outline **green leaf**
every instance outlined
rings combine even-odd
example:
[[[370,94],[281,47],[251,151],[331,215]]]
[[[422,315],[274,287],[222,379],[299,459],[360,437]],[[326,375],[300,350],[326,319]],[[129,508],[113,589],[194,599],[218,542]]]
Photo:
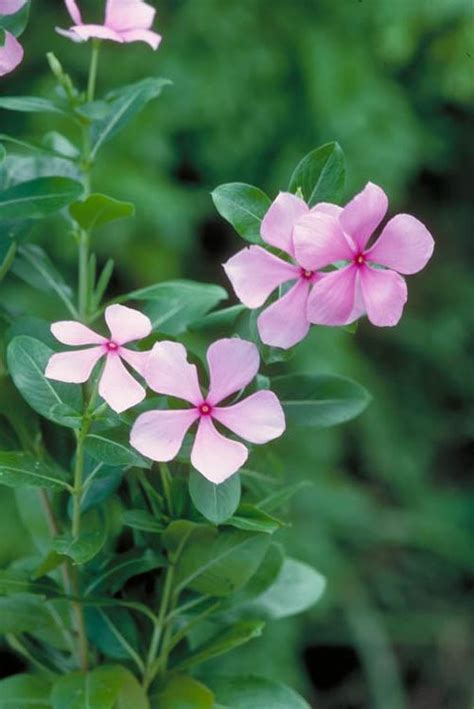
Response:
[[[160,534],[164,528],[160,522],[148,512],[144,510],[127,510],[123,514],[122,521],[124,525],[137,530],[149,533],[155,533]]]
[[[106,567],[95,573],[93,578],[86,587],[85,594],[89,595],[100,590],[107,589],[112,595],[124,586],[129,579],[135,576],[163,567],[167,566],[167,561],[165,557],[157,551],[150,549],[144,551],[141,549],[134,549],[134,550],[117,555],[113,559]]]
[[[151,705],[151,709],[214,709],[214,695],[205,685],[193,678],[183,675],[171,675],[167,680],[150,699]]]
[[[129,440],[129,432],[124,429],[118,428],[101,432],[94,432],[89,434],[85,440],[85,450],[91,457],[110,466],[134,466],[142,468],[150,468],[151,462],[144,459],[130,447]]]
[[[146,78],[134,84],[124,87],[110,95],[111,99],[106,115],[93,123],[91,130],[91,160],[95,157],[99,149],[118,132],[140,111],[144,108],[147,103],[161,94],[163,88],[172,83],[168,79],[160,78]]]
[[[34,581],[23,571],[9,569],[7,570],[0,570],[0,596],[7,596],[25,593],[37,595],[47,598],[57,598],[61,596],[58,588],[54,582],[49,579],[38,581]]]
[[[269,679],[252,676],[233,677],[229,676],[218,676],[212,675],[209,679],[209,685],[215,693],[218,703],[233,709],[274,709],[310,709],[309,704],[293,690],[287,686]]]
[[[58,554],[68,556],[77,564],[85,564],[97,555],[104,545],[107,537],[107,528],[99,514],[94,511],[82,518],[81,531],[80,536],[75,538],[69,533],[57,536],[53,540],[52,547]]]
[[[283,523],[257,507],[248,503],[242,503],[239,507],[236,514],[225,522],[226,524],[239,529],[250,531],[272,534],[284,525]]]
[[[35,487],[53,490],[58,490],[71,489],[65,480],[62,471],[53,464],[38,459],[29,454],[22,452],[10,452],[0,451],[0,484],[13,488],[20,487]]]
[[[168,335],[176,336],[184,333],[191,324],[206,314],[220,302],[228,297],[227,293],[222,287],[215,285],[195,282],[187,280],[176,280],[161,283],[131,292],[126,296],[127,300],[133,300],[148,301],[146,311],[152,320],[154,329]]]
[[[50,683],[43,677],[27,674],[19,674],[7,678],[0,681],[0,709],[25,709],[28,707],[34,707],[37,709],[50,709],[49,697],[51,690]]]
[[[247,601],[261,595],[265,591],[275,582],[281,570],[284,559],[284,553],[281,546],[275,543],[271,543],[263,560],[256,572],[245,586],[236,596],[231,599],[233,605]]]
[[[324,428],[347,422],[361,414],[371,401],[371,397],[365,388],[350,379],[332,375],[312,375],[299,374],[275,377],[271,381],[271,387],[282,403],[286,415],[288,427],[295,425]]]
[[[261,636],[265,623],[261,621],[252,620],[248,621],[238,621],[230,628],[225,630],[201,645],[191,654],[178,664],[176,669],[181,670],[197,665],[226,653],[246,643],[252,639]]]
[[[55,683],[51,695],[52,709],[133,709],[149,709],[149,704],[143,691],[132,674],[125,667],[110,665],[106,665],[97,668],[88,673],[76,672],[63,676]]]
[[[69,308],[73,292],[62,276],[53,264],[44,250],[39,246],[35,244],[27,244],[20,247],[15,261],[12,268],[13,273],[24,281],[29,285],[42,291],[55,293]]]
[[[228,528],[218,532],[215,528],[200,526],[192,534],[179,559],[176,570],[176,581],[179,588],[188,587],[200,593],[218,597],[228,595],[243,586],[257,570],[269,545],[269,536],[264,534],[256,534]]]
[[[120,660],[127,660],[134,659],[138,654],[139,637],[137,627],[131,614],[126,608],[108,608],[104,610],[100,608],[87,608],[85,612],[86,627],[88,636],[97,649],[109,658]]]
[[[312,481],[303,480],[275,491],[259,502],[258,502],[256,506],[265,511],[270,512],[283,506],[295,495],[302,490],[313,485]]]
[[[118,488],[122,480],[124,472],[123,468],[110,466],[104,464],[86,456],[85,461],[85,491],[81,500],[81,511],[85,512],[99,505],[112,495]]]
[[[286,558],[275,581],[266,591],[247,606],[246,610],[251,609],[254,614],[260,617],[277,619],[292,616],[304,612],[318,602],[324,591],[326,584],[325,578],[309,565],[303,562],[290,558]]]
[[[217,187],[211,194],[215,206],[220,215],[232,225],[239,235],[249,242],[255,244],[261,243],[260,230],[262,220],[271,205],[270,199],[263,191],[256,187],[241,183],[229,183]]]
[[[134,216],[135,212],[135,207],[132,203],[120,201],[112,198],[106,195],[94,193],[88,196],[86,200],[73,203],[69,209],[71,215],[81,228],[87,231],[100,227],[110,222],[129,217]]]
[[[208,314],[192,323],[191,329],[194,331],[211,331],[225,329],[232,327],[240,316],[246,311],[246,306],[238,304]]]
[[[314,150],[304,157],[295,169],[290,181],[289,190],[294,193],[301,189],[303,197],[310,207],[320,202],[338,202],[343,196],[346,169],[343,151],[337,143],[328,143]]]
[[[52,101],[44,98],[33,96],[18,96],[16,97],[4,97],[0,98],[0,108],[19,112],[34,113],[57,113],[62,114],[66,113],[63,109]]]
[[[51,623],[51,617],[46,608],[43,601],[39,597],[24,593],[19,593],[14,597],[6,597],[0,598],[0,635],[15,634],[26,632],[40,631],[48,628]]]
[[[239,504],[241,495],[241,484],[239,474],[235,475],[219,485],[213,484],[196,471],[192,470],[189,479],[189,492],[193,503],[197,510],[207,519],[214,524],[219,525],[233,515]]]
[[[28,336],[17,336],[9,344],[7,350],[7,360],[10,373],[16,386],[26,401],[37,413],[54,422],[67,427],[79,428],[81,424],[82,396],[80,387],[47,379],[44,374],[48,361],[53,351],[43,343]]]
[[[30,1],[26,0],[25,4],[16,12],[12,14],[4,15],[1,14],[1,6],[0,9],[0,28],[11,33],[16,37],[18,37],[22,34],[26,27],[28,22],[30,9]]]
[[[66,177],[41,177],[21,183],[0,192],[0,219],[6,219],[43,218],[57,212],[80,197],[83,192],[83,187],[81,183]]]

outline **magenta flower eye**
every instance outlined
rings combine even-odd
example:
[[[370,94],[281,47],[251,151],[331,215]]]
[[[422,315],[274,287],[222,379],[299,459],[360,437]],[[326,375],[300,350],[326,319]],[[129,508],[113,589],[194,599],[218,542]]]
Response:
[[[127,349],[124,345],[144,338],[150,334],[152,329],[150,320],[140,312],[122,305],[115,304],[106,308],[105,317],[112,339],[101,336],[81,323],[73,321],[65,321],[54,323],[51,327],[52,334],[61,342],[70,346],[95,345],[86,349],[80,349],[52,355],[48,363],[45,374],[48,378],[59,381],[73,383],[82,383],[88,380],[96,364],[102,357],[106,358],[105,365],[99,381],[99,394],[113,410],[119,413],[137,404],[145,398],[146,392],[142,385],[135,380],[123,364],[122,360],[143,377],[149,353]]]
[[[65,0],[66,6],[74,24],[67,30],[56,28],[59,33],[75,41],[86,41],[92,38],[108,40],[120,43],[127,43],[139,41],[147,44],[156,51],[161,41],[161,36],[150,29],[153,23],[156,12],[154,8],[141,0],[106,0],[104,25],[87,24],[82,21],[82,16],[76,0]]]
[[[259,391],[232,405],[221,405],[225,399],[246,387],[257,374],[260,360],[257,348],[253,343],[235,338],[218,340],[210,346],[207,353],[210,381],[208,395],[204,397],[200,388],[196,367],[188,362],[185,348],[181,344],[172,342],[160,342],[155,345],[150,355],[145,374],[148,385],[158,393],[182,399],[191,404],[191,408],[149,411],[139,416],[132,429],[130,442],[139,452],[151,459],[162,462],[170,461],[178,454],[187,431],[197,421],[198,427],[191,455],[191,462],[195,469],[215,484],[221,483],[237,471],[247,461],[248,451],[246,446],[221,434],[215,426],[215,421],[251,443],[262,444],[280,436],[285,431],[285,419],[281,405],[274,393],[267,390]]]

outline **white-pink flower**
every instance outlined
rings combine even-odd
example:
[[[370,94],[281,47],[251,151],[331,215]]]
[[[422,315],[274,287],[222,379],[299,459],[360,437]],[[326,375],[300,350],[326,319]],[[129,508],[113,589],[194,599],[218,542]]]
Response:
[[[24,55],[24,49],[14,35],[7,31],[4,31],[4,41],[0,48],[0,77],[10,73],[22,62]],[[0,0],[0,17],[3,16],[15,14],[21,10],[26,3],[26,0]]]
[[[372,324],[379,326],[394,326],[400,320],[407,297],[406,281],[402,276],[416,273],[424,267],[432,256],[434,245],[433,238],[423,224],[412,215],[400,214],[389,220],[374,245],[367,247],[369,239],[385,217],[388,206],[388,198],[381,188],[370,183],[343,208],[333,207],[333,214],[314,212],[303,217],[295,226],[295,250],[298,261],[307,269],[321,269],[344,261],[348,265],[328,273],[314,285],[308,301],[308,318],[311,323],[327,325],[345,325],[366,314]]]
[[[105,319],[110,331],[110,337],[103,337],[81,323],[74,321],[62,321],[54,323],[51,327],[52,334],[61,342],[71,346],[94,345],[93,347],[54,354],[50,357],[44,376],[54,380],[71,383],[82,383],[88,380],[96,364],[103,356],[107,360],[100,378],[98,391],[100,395],[115,412],[120,413],[142,401],[146,394],[144,387],[135,380],[123,364],[122,359],[143,377],[149,353],[128,349],[123,345],[145,338],[152,332],[152,326],[148,317],[138,311],[115,303],[105,309]]]
[[[306,336],[311,325],[307,317],[307,301],[312,285],[324,277],[313,269],[309,269],[299,260],[295,245],[295,226],[301,218],[308,214],[322,211],[332,213],[336,206],[321,202],[311,210],[303,200],[293,194],[281,192],[271,205],[262,222],[261,235],[265,243],[289,255],[291,262],[282,259],[259,246],[251,246],[242,250],[228,260],[223,266],[237,296],[243,304],[252,309],[262,306],[275,289],[288,282],[293,283],[290,289],[262,312],[259,316],[257,322],[258,331],[263,342],[268,345],[286,348],[292,347]]]
[[[170,461],[178,454],[186,433],[193,423],[199,422],[191,454],[191,463],[204,477],[216,484],[221,483],[237,471],[247,461],[248,451],[246,446],[222,435],[215,427],[215,421],[223,425],[242,438],[252,443],[262,444],[280,436],[285,431],[285,418],[281,405],[273,391],[261,390],[234,404],[221,405],[229,396],[244,389],[257,374],[260,362],[258,350],[254,344],[237,338],[216,340],[208,349],[207,356],[210,378],[209,390],[206,396],[201,393],[196,366],[188,362],[185,348],[181,344],[167,341],[157,343],[151,352],[145,374],[148,385],[158,393],[184,400],[191,404],[191,408],[176,410],[155,410],[144,413],[139,416],[131,431],[131,445],[148,458],[162,462]]]
[[[153,23],[156,11],[153,7],[141,0],[106,0],[104,25],[83,23],[81,13],[77,4],[76,0],[64,0],[74,25],[67,30],[56,28],[59,33],[76,41],[86,41],[91,38],[95,38],[114,41],[120,43],[127,43],[139,41],[147,43],[152,49],[156,50],[161,42],[161,36],[150,29]]]

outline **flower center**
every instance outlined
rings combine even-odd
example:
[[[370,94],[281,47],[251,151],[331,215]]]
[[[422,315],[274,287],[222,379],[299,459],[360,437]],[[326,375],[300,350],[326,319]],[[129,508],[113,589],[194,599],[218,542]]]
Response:
[[[354,257],[354,263],[357,265],[361,265],[365,263],[366,261],[366,259],[364,253],[360,253]]]
[[[109,341],[105,343],[105,347],[108,353],[109,352],[114,352],[118,351],[119,347],[120,346],[116,343],[112,341]]]
[[[306,280],[310,280],[314,274],[314,272],[313,271],[302,268],[300,270],[300,277]]]
[[[212,410],[212,408],[210,404],[206,402],[203,402],[199,407],[199,413],[203,416],[207,416],[211,414]]]

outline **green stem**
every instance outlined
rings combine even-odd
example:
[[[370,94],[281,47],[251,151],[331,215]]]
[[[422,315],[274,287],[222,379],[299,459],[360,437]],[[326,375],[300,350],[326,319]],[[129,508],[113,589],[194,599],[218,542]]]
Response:
[[[87,321],[89,306],[89,295],[90,291],[89,278],[89,270],[88,266],[89,258],[89,233],[82,229],[79,234],[79,251],[78,274],[78,310],[80,319],[85,322]]]
[[[173,517],[173,504],[171,492],[171,477],[170,472],[168,466],[164,463],[160,463],[159,467],[163,490],[168,509],[169,515]]]
[[[11,267],[13,263],[17,250],[17,243],[13,241],[7,252],[3,261],[0,266],[0,283],[4,279]]]
[[[146,666],[147,668],[144,676],[143,683],[144,688],[148,689],[155,676],[154,667],[167,616],[172,598],[172,591],[174,576],[174,566],[169,566],[166,572],[158,619],[153,632],[147,659]]]
[[[94,100],[97,76],[100,46],[100,40],[96,39],[92,41],[92,50],[89,71],[87,90],[86,96],[88,103]]]

